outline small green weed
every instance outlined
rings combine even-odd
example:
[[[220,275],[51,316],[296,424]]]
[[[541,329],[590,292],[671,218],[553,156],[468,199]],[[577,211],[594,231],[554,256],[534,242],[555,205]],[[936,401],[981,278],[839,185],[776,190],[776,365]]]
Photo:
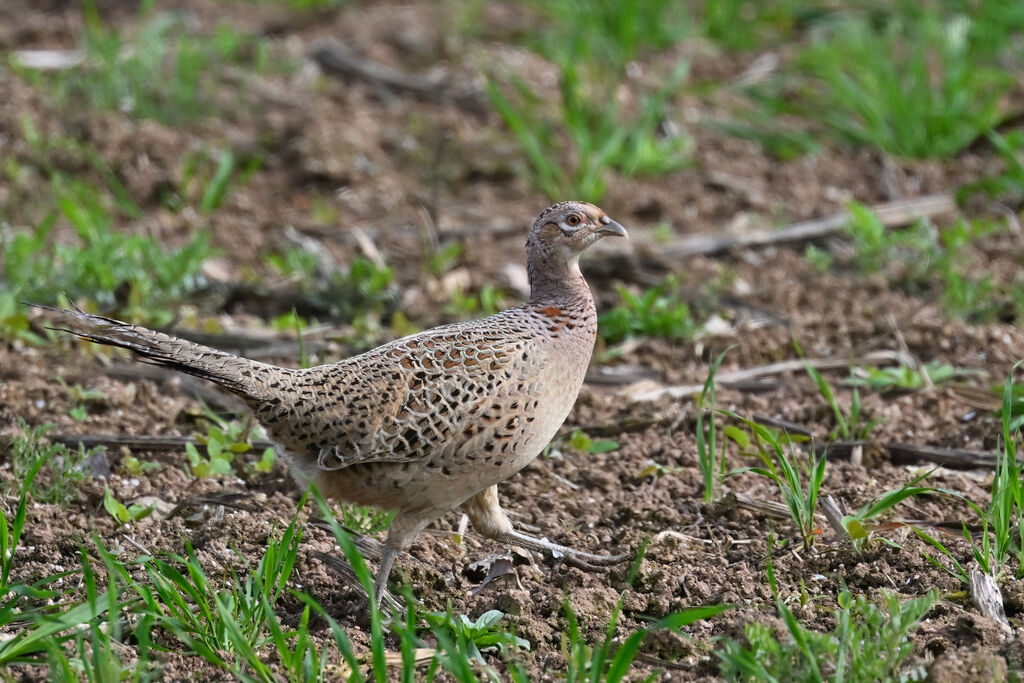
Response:
[[[43,134],[28,114],[19,117],[21,136],[30,154],[26,160],[13,155],[7,160],[5,170],[11,190],[0,203],[0,214],[9,218],[9,225],[0,220],[0,245],[4,246],[14,233],[11,225],[43,225],[60,213],[59,199],[69,193],[69,185],[78,184],[89,188],[89,192],[108,214],[129,221],[137,221],[143,214],[134,199],[110,165],[95,148],[83,140],[65,135]],[[69,180],[66,169],[74,169],[74,180]]]
[[[805,364],[805,369],[821,395],[830,407],[835,422],[835,426],[829,436],[830,440],[838,439],[843,440],[865,440],[881,421],[877,419],[864,422],[859,392],[856,386],[851,391],[851,407],[849,413],[844,413],[835,396],[833,389],[817,369],[809,364]]]
[[[643,629],[634,632],[621,641],[617,634],[617,627],[622,608],[621,597],[610,615],[603,640],[591,646],[580,633],[578,620],[568,600],[564,601],[567,626],[562,638],[562,651],[568,663],[566,678],[567,683],[618,683],[625,680],[644,640],[650,633],[661,630],[676,631],[685,626],[714,616],[729,608],[725,605],[716,605],[705,607],[696,607],[671,614]]]
[[[11,577],[17,551],[25,525],[29,491],[38,472],[45,463],[45,458],[37,458],[28,463],[28,468],[17,472],[15,477],[20,483],[18,503],[13,516],[10,520],[4,512],[4,508],[0,506],[0,625],[6,626],[13,618],[12,606],[23,592],[23,583],[11,584]]]
[[[445,313],[460,319],[465,319],[492,315],[501,310],[502,296],[497,288],[488,283],[483,286],[477,294],[457,290],[452,292],[450,301],[444,308]]]
[[[219,475],[229,475],[234,473],[233,462],[236,455],[246,453],[252,450],[251,440],[253,439],[254,424],[251,417],[244,420],[228,420],[203,405],[203,415],[209,422],[206,432],[194,434],[195,441],[206,448],[206,456],[202,455],[193,443],[186,443],[186,452],[188,459],[188,467],[193,476],[200,478]],[[258,471],[267,471],[276,461],[275,449],[267,447],[263,452],[259,461],[254,467]]]
[[[927,269],[939,255],[938,233],[933,226],[925,221],[917,221],[904,231],[890,230],[869,207],[852,201],[848,206],[850,218],[844,229],[844,233],[852,242],[854,249],[854,263],[861,272],[867,273],[876,272],[889,263],[906,263],[911,270],[909,279],[919,279],[927,274]]]
[[[347,0],[249,0],[259,4],[277,4],[299,12],[311,12],[327,10],[341,7],[346,4]]]
[[[1008,73],[993,56],[991,43],[982,48],[975,34],[981,26],[992,26],[977,15],[942,13],[933,5],[897,4],[895,11],[866,17],[853,13],[840,13],[812,35],[816,39],[799,53],[780,79],[760,86],[757,100],[770,103],[771,114],[789,113],[809,121],[841,141],[878,148],[897,156],[916,158],[950,158],[993,127],[1004,116],[999,104],[1012,83]],[[1009,46],[1008,35],[1000,30],[997,52]],[[984,3],[989,10],[996,3]]]
[[[621,74],[628,64],[643,56],[644,52],[662,50],[675,44],[690,32],[690,21],[684,5],[670,0],[601,0],[590,2],[583,0],[555,0],[544,2],[532,1],[550,20],[550,30],[541,34],[534,44],[535,49],[543,55],[559,63],[570,60],[592,65],[603,73]]]
[[[347,319],[352,319],[369,313],[382,314],[385,309],[394,305],[397,294],[394,288],[394,270],[387,266],[381,266],[366,258],[356,258],[351,262],[346,270],[332,279],[329,289],[330,295],[340,297],[343,304],[334,303],[341,316]]]
[[[1021,471],[1017,456],[1017,447],[1020,440],[1020,425],[1015,423],[1009,408],[1014,400],[1013,372],[1022,364],[1018,363],[1006,378],[1003,389],[1003,400],[1001,444],[997,452],[996,472],[993,478],[988,505],[983,508],[970,500],[965,501],[979,517],[982,527],[979,535],[972,535],[964,521],[962,534],[970,546],[974,560],[983,571],[1001,579],[1009,575],[1017,579],[1024,577],[1024,487],[1021,482]],[[925,558],[935,566],[945,571],[965,584],[969,584],[969,574],[962,564],[940,540],[917,526],[912,529],[922,539],[946,557],[950,565],[942,564],[937,558],[925,553]],[[1010,567],[1010,559],[1016,560],[1016,570]],[[963,497],[954,492],[943,491],[959,498]]]
[[[925,677],[921,666],[908,670],[907,663],[916,648],[908,636],[920,623],[938,599],[938,591],[932,591],[921,597],[901,602],[896,595],[884,594],[885,607],[881,608],[863,596],[854,597],[845,587],[837,598],[838,609],[834,610],[836,626],[834,631],[821,633],[804,628],[779,596],[773,570],[769,561],[769,582],[776,597],[777,608],[788,632],[788,639],[780,640],[769,626],[756,622],[749,623],[744,629],[746,644],[727,638],[715,654],[721,661],[721,674],[727,681],[844,681],[919,680]]]
[[[788,120],[786,116],[789,107],[784,95],[768,89],[771,86],[761,86],[756,90],[752,90],[746,93],[753,105],[732,112],[731,118],[714,122],[713,126],[730,135],[757,143],[771,156],[782,161],[788,161],[819,152],[822,146],[819,137],[812,132],[780,123]]]
[[[120,640],[103,630],[108,625],[94,622],[73,631],[73,635],[62,643],[51,641],[47,643],[47,666],[51,680],[74,681],[87,681],[91,683],[102,683],[107,681],[152,680],[158,673],[153,662],[143,659],[135,659],[129,662],[122,662],[115,649]],[[71,651],[70,657],[66,649]]]
[[[726,474],[727,463],[725,450],[727,443],[727,439],[722,439],[720,451],[716,449],[718,433],[715,415],[717,410],[715,376],[729,349],[725,349],[711,364],[706,380],[696,402],[697,415],[696,424],[696,436],[699,467],[702,475],[703,487],[703,501],[710,504],[715,498],[715,492],[720,486]],[[733,438],[743,438],[734,433]],[[736,429],[727,425],[726,430]]]
[[[599,317],[599,332],[607,343],[614,344],[629,338],[641,336],[663,337],[671,339],[689,339],[696,333],[698,328],[691,315],[689,306],[677,295],[675,282],[668,281],[660,287],[650,289],[639,295],[622,286],[618,290],[622,303]]]
[[[125,474],[129,476],[138,476],[148,471],[156,469],[160,467],[159,463],[142,461],[133,455],[129,454],[122,459],[121,465]]]
[[[64,295],[118,311],[120,316],[132,321],[158,326],[166,324],[174,317],[171,308],[205,284],[200,271],[203,262],[213,254],[206,233],[200,233],[189,243],[178,249],[169,249],[150,236],[124,234],[114,229],[112,218],[93,188],[77,180],[57,179],[59,212],[74,228],[78,244],[54,243],[50,236],[57,216],[50,218],[33,231],[19,230],[1,240],[5,247],[5,271],[0,286],[24,300],[57,305]]]
[[[312,600],[306,602],[330,624],[338,647],[346,664],[353,673],[351,680],[365,680],[359,672],[369,669],[373,680],[380,682],[387,680],[387,661],[382,614],[375,598],[374,582],[368,567],[351,538],[336,521],[328,504],[314,488],[312,494],[324,518],[330,525],[337,543],[341,548],[361,585],[368,596],[370,643],[369,661],[363,665],[358,661],[344,632],[321,606]],[[406,593],[408,604],[406,622],[394,619],[391,624],[391,629],[401,642],[401,669],[398,679],[409,682],[422,680],[433,681],[440,667],[461,683],[475,683],[479,680],[467,655],[470,649],[464,630],[457,627],[454,642],[447,628],[438,628],[433,631],[438,643],[434,659],[426,673],[417,672],[414,649],[423,645],[416,633],[416,618],[411,593]]]
[[[61,602],[62,592],[48,586],[58,586],[67,577],[78,572],[68,571],[49,576],[32,584],[12,580],[15,560],[25,553],[18,554],[18,549],[26,521],[29,492],[38,488],[33,481],[45,463],[42,457],[31,462],[28,470],[20,473],[20,493],[13,518],[9,518],[0,507],[0,624],[10,635],[0,641],[0,666],[8,667],[20,663],[36,664],[42,662],[41,655],[67,639],[67,634],[99,616],[105,608],[97,597],[94,585],[85,577],[93,599],[87,603],[68,606]],[[37,606],[42,603],[49,606],[44,608]]]
[[[354,257],[346,269],[332,270],[322,263],[317,253],[306,249],[291,247],[280,253],[268,255],[265,260],[273,268],[283,275],[292,279],[298,288],[307,295],[311,307],[331,317],[355,322],[368,316],[379,318],[389,313],[397,301],[398,293],[394,285],[394,272],[391,267],[379,265],[368,258]]]
[[[17,341],[35,345],[44,343],[43,338],[31,331],[31,327],[23,305],[15,293],[0,291],[0,341],[12,342]]]
[[[135,609],[139,614],[143,641],[149,643],[151,628],[160,628],[177,639],[193,652],[214,665],[235,673],[265,681],[274,680],[264,658],[259,655],[260,644],[279,635],[285,640],[283,633],[270,634],[276,624],[280,632],[274,608],[284,594],[297,560],[302,531],[293,519],[280,538],[273,538],[257,566],[242,578],[232,576],[228,588],[221,588],[220,583],[207,575],[191,547],[186,544],[186,557],[170,554],[160,557],[145,557],[141,559],[148,585],[138,583],[126,573],[128,588],[135,592],[140,603]]]
[[[270,63],[267,43],[238,33],[231,27],[222,24],[212,36],[194,36],[182,14],[161,13],[146,19],[135,36],[129,38],[104,25],[93,3],[88,1],[83,8],[86,27],[83,48],[86,58],[81,66],[50,76],[45,80],[63,103],[79,107],[83,104],[100,108],[118,110],[137,118],[153,118],[165,123],[174,124],[216,112],[217,108],[215,97],[217,90],[213,75],[218,67],[233,64],[247,64],[263,69]],[[39,75],[23,70],[24,77],[43,80]]]
[[[214,439],[205,456],[201,454],[193,443],[186,443],[185,447],[188,460],[187,467],[191,475],[200,478],[206,478],[212,476],[226,476],[234,473],[232,464],[234,456],[232,451],[222,449],[220,440]]]
[[[84,421],[88,415],[88,410],[85,404],[90,401],[105,400],[105,395],[102,391],[85,389],[78,384],[68,385],[62,378],[58,377],[57,381],[64,389],[72,401],[75,405],[69,412],[70,416],[77,421]]]
[[[298,315],[294,309],[292,311],[283,314],[271,320],[269,326],[275,330],[281,332],[295,331],[300,333],[304,330],[309,327],[310,322]]]
[[[545,112],[545,99],[539,96],[522,80],[515,81],[515,95],[511,97],[505,94],[493,78],[488,82],[488,94],[493,105],[509,129],[519,140],[529,163],[535,185],[553,199],[572,196],[588,201],[599,201],[606,191],[608,170],[614,169],[628,176],[665,174],[689,165],[693,143],[691,138],[679,131],[662,132],[665,108],[686,75],[685,64],[678,67],[666,80],[666,84],[659,91],[644,95],[636,115],[628,116],[621,111],[612,89],[589,97],[574,61],[571,57],[561,64],[560,97],[557,101],[557,112],[550,114]]]
[[[1002,387],[1003,393],[1003,399],[999,414],[1002,419],[1009,419],[1009,432],[1014,433],[1018,432],[1024,428],[1024,384],[1011,381],[1008,394],[1007,396],[1005,386]]]
[[[949,561],[950,565],[946,566],[935,557],[923,551],[922,554],[926,560],[939,569],[946,572],[966,586],[970,583],[969,574],[962,564],[939,538],[933,536],[918,526],[913,526],[912,529],[917,536],[941,553]],[[973,548],[973,540],[969,539]]]
[[[1012,131],[1004,136],[993,131],[988,134],[989,140],[1005,163],[1006,168],[1001,174],[970,183],[959,190],[957,195],[960,202],[973,194],[981,194],[1007,203],[1019,209],[1024,201],[1024,131]]]
[[[931,361],[917,367],[911,367],[906,365],[892,366],[884,368],[868,367],[851,369],[851,377],[845,381],[847,385],[867,388],[875,392],[915,391],[931,385],[937,385],[970,375],[980,374],[979,372],[961,369],[938,361]]]
[[[1017,459],[1017,447],[1020,440],[1020,421],[1012,418],[1012,406],[1015,399],[1015,388],[1019,388],[1013,381],[1013,374],[1022,363],[1018,362],[1010,372],[1004,382],[1001,443],[997,453],[997,465],[992,484],[989,507],[983,513],[983,544],[981,558],[976,545],[974,554],[983,570],[993,574],[1004,567],[1011,556],[1016,559],[1017,567],[1014,577],[1018,579],[1024,576],[1024,486],[1021,482],[1020,464]],[[993,545],[991,554],[988,548],[988,532],[990,527],[993,535]]]
[[[123,524],[140,520],[150,515],[153,511],[153,507],[134,504],[127,506],[117,500],[109,487],[105,487],[104,504],[104,509],[119,522]]]
[[[1006,305],[1015,306],[1019,316],[1023,299],[1018,299],[1018,292],[1024,285],[1019,281],[996,283],[988,273],[977,274],[970,257],[976,241],[1001,229],[997,223],[961,220],[940,231],[928,221],[919,220],[904,230],[887,230],[876,214],[867,207],[854,202],[848,206],[851,218],[845,229],[854,246],[853,264],[863,273],[885,272],[893,284],[913,294],[928,294],[938,299],[949,312],[972,321],[990,321],[1003,314]]]
[[[75,450],[59,443],[44,443],[46,433],[52,429],[52,425],[30,427],[20,418],[17,423],[23,434],[15,437],[12,443],[11,461],[12,471],[16,481],[22,480],[29,472],[40,469],[41,463],[45,463],[47,476],[42,483],[37,483],[31,492],[37,502],[61,505],[65,504],[77,495],[80,483],[86,478],[86,464],[101,448],[97,448],[87,451],[81,446]]]
[[[246,161],[242,174],[238,173],[238,159],[230,149],[223,149],[215,156],[207,150],[203,149],[191,152],[186,155],[181,177],[176,186],[166,189],[161,197],[161,204],[178,213],[189,206],[194,206],[204,213],[211,213],[221,206],[232,183],[238,180],[239,175],[245,178],[257,169],[262,160],[257,156]]]
[[[751,3],[744,0],[704,0],[702,13],[698,18],[698,25],[702,34],[727,50],[749,50],[790,38],[800,26],[819,14],[825,14],[827,10],[805,0],[783,0],[767,3]]]
[[[870,523],[905,499],[915,496],[933,493],[938,489],[916,485],[932,474],[931,471],[919,475],[911,481],[897,489],[886,491],[864,505],[852,514],[846,515],[841,520],[843,526],[857,550],[861,551],[873,538],[874,529]],[[884,542],[895,545],[891,540],[880,539]]]
[[[266,264],[283,276],[296,279],[303,287],[315,287],[318,279],[324,275],[320,273],[320,265],[318,256],[314,251],[297,247],[288,247],[283,251],[266,255],[264,259]]]
[[[804,254],[804,258],[821,273],[828,273],[832,268],[835,260],[831,253],[810,243],[805,249]]]
[[[340,504],[337,509],[336,517],[345,528],[360,534],[373,534],[378,533],[388,528],[395,515],[395,511],[387,511],[371,506],[365,506],[350,504]]]
[[[477,664],[493,682],[500,680],[498,673],[488,665],[480,652],[490,650],[495,650],[504,655],[507,650],[515,651],[521,649],[530,650],[530,642],[495,627],[505,615],[500,610],[488,610],[474,621],[463,614],[453,615],[450,600],[446,612],[425,613],[421,616],[435,634],[440,631],[454,644],[456,649],[462,657]]]
[[[442,248],[436,245],[428,244],[425,250],[427,254],[425,261],[425,268],[428,273],[434,277],[437,278],[452,270],[463,256],[464,248],[460,242],[452,242]]]
[[[792,446],[792,457],[788,456],[783,446],[783,440],[762,425],[733,413],[723,413],[744,423],[749,431],[735,430],[730,433],[730,437],[737,442],[745,454],[753,454],[760,458],[764,467],[753,467],[748,470],[765,477],[776,483],[800,535],[804,549],[810,549],[818,532],[814,518],[818,497],[825,474],[827,459],[824,452],[815,460],[809,458],[803,463]]]
[[[619,443],[613,440],[605,439],[593,439],[581,430],[577,429],[572,432],[569,438],[568,443],[569,447],[579,452],[593,454],[597,454],[609,452],[616,450],[620,447]]]

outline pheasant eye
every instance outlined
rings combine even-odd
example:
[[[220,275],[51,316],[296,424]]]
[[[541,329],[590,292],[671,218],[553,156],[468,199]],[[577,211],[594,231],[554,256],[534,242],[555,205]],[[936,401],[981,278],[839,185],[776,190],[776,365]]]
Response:
[[[571,214],[566,220],[567,224],[574,227],[578,226],[582,221],[579,215],[575,214]]]

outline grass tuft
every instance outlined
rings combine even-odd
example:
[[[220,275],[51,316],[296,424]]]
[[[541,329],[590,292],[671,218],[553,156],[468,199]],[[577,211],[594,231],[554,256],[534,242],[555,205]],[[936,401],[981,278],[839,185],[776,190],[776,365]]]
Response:
[[[697,332],[698,327],[691,315],[689,305],[677,294],[675,282],[670,279],[660,287],[650,289],[638,295],[624,287],[619,287],[618,293],[622,303],[600,316],[598,328],[601,335],[607,343],[614,344],[630,338],[642,336],[662,337],[672,339],[689,339]]]
[[[844,587],[837,599],[838,609],[833,610],[836,627],[830,632],[812,631],[801,626],[793,613],[779,596],[769,555],[769,582],[776,595],[776,605],[789,637],[780,638],[771,627],[759,622],[750,623],[744,627],[745,643],[729,638],[715,653],[721,663],[721,675],[728,681],[842,681],[921,680],[924,676],[922,665],[907,666],[916,648],[908,636],[921,622],[938,599],[938,591],[930,591],[924,596],[901,602],[897,596],[884,593],[884,608],[862,596],[854,596]]]

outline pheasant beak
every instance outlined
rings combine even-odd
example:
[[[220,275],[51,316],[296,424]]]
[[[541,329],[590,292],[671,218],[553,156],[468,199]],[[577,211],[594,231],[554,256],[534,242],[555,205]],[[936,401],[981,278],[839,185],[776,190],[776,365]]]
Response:
[[[606,216],[602,216],[599,220],[600,226],[595,231],[596,234],[602,236],[618,236],[628,238],[628,234],[625,228],[619,223]]]

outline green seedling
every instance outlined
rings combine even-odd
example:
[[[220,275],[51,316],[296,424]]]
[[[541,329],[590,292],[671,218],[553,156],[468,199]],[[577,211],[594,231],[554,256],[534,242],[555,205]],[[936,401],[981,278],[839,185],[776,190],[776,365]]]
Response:
[[[809,364],[805,364],[805,369],[821,395],[830,407],[836,424],[829,437],[830,439],[851,440],[862,440],[867,438],[874,429],[882,421],[878,419],[862,422],[863,418],[859,390],[854,386],[851,395],[851,407],[849,413],[845,413],[839,404],[831,387],[818,370]]]
[[[188,459],[187,468],[192,476],[199,478],[205,478],[213,476],[226,476],[234,473],[232,464],[234,453],[230,451],[225,451],[221,449],[219,440],[214,439],[212,448],[208,447],[206,456],[200,454],[195,445],[190,442],[185,444],[186,454]]]
[[[697,332],[698,328],[691,315],[689,307],[676,293],[674,283],[666,282],[662,287],[650,289],[642,294],[635,294],[625,287],[619,287],[618,292],[622,303],[599,317],[599,332],[608,344],[614,344],[629,338],[646,336],[673,339],[689,339]]]
[[[662,50],[670,47],[688,35],[691,23],[685,6],[670,0],[602,0],[598,2],[587,2],[583,0],[556,0],[543,2],[532,1],[550,20],[549,31],[543,33],[533,46],[543,55],[556,61],[572,57],[580,63],[604,74],[621,74],[630,62],[638,59],[646,52]]]
[[[933,471],[929,471],[919,475],[911,481],[897,489],[886,491],[864,505],[852,514],[842,516],[841,522],[855,548],[860,552],[873,539],[874,529],[873,521],[908,498],[938,492],[936,488],[917,486],[917,484],[928,477]],[[883,538],[882,542],[898,547],[894,542]]]
[[[965,370],[936,361],[932,361],[917,367],[903,365],[883,368],[869,367],[851,369],[851,376],[845,383],[850,386],[865,387],[877,392],[912,391],[952,381],[965,376],[983,374],[979,371]]]
[[[721,484],[726,474],[727,461],[725,452],[727,441],[722,439],[720,450],[716,448],[718,440],[718,432],[715,415],[717,410],[715,376],[726,354],[731,349],[725,349],[713,362],[709,369],[708,375],[696,403],[697,412],[696,425],[696,434],[698,461],[703,483],[703,501],[710,504],[715,498],[715,492]],[[731,433],[736,427],[726,426],[727,434]],[[743,438],[738,434],[733,434],[733,438]]]
[[[661,131],[665,108],[686,75],[686,65],[681,63],[666,80],[666,85],[657,92],[644,95],[638,116],[630,118],[621,113],[615,97],[604,97],[599,104],[589,100],[574,57],[570,55],[561,61],[560,98],[557,102],[558,110],[553,116],[544,113],[544,101],[522,80],[515,81],[516,96],[505,95],[493,77],[488,84],[488,94],[492,104],[508,128],[518,139],[526,156],[535,184],[551,198],[574,196],[587,201],[598,201],[606,192],[608,172],[613,169],[626,175],[661,175],[689,165],[693,144],[691,138],[679,132],[665,136]],[[577,160],[571,165],[562,162],[568,158]]]
[[[819,33],[821,38],[799,52],[783,76],[784,90],[769,96],[778,102],[778,108],[806,119],[840,141],[882,149],[894,156],[920,158],[950,158],[998,123],[1003,114],[1000,102],[1010,85],[1009,74],[968,39],[971,18],[940,16],[937,11],[922,8],[916,16],[900,16],[894,13],[876,22],[853,16],[843,17]],[[788,100],[780,100],[784,93],[790,94]]]
[[[86,478],[86,463],[102,449],[98,447],[87,451],[82,445],[77,449],[72,449],[62,444],[45,442],[45,434],[52,429],[53,425],[30,427],[20,417],[17,424],[23,433],[13,438],[10,465],[17,481],[27,473],[34,470],[38,463],[46,463],[46,478],[41,481],[37,481],[31,493],[37,502],[64,505],[77,496],[81,482]]]
[[[947,547],[937,537],[933,536],[918,526],[913,526],[912,529],[917,536],[942,554],[949,561],[950,566],[945,565],[935,557],[925,552],[921,553],[927,561],[937,568],[949,574],[966,586],[970,583],[969,575],[966,569]]]
[[[123,470],[126,475],[135,477],[149,471],[157,469],[160,467],[159,463],[142,461],[133,455],[129,454],[122,459],[121,465]]]
[[[1012,206],[1019,207],[1024,200],[1024,131],[1012,131],[1004,136],[994,131],[990,131],[987,138],[1005,163],[1005,170],[1001,173],[966,185],[958,191],[957,196],[960,202],[977,193],[1006,202]]]
[[[75,243],[56,243],[49,237],[57,219],[55,214],[33,231],[18,230],[6,241],[4,280],[0,280],[0,288],[7,289],[26,301],[55,305],[68,296],[88,308],[86,301],[116,311],[119,318],[157,326],[167,324],[174,317],[170,309],[184,301],[205,284],[201,271],[202,264],[215,253],[208,245],[208,235],[198,233],[191,242],[178,249],[169,249],[150,236],[124,234],[114,228],[114,220],[93,188],[78,180],[58,179],[57,205],[61,216],[74,228]]]
[[[428,256],[426,265],[429,273],[434,277],[438,278],[452,270],[463,256],[464,249],[462,244],[458,242],[452,242],[443,247],[436,247],[427,250]]]
[[[463,614],[453,615],[449,600],[448,609],[444,612],[426,613],[421,616],[433,632],[444,631],[450,640],[462,651],[465,658],[475,663],[484,670],[490,680],[496,681],[500,680],[499,676],[487,663],[482,655],[482,651],[493,650],[503,654],[508,650],[530,650],[530,642],[511,633],[495,628],[505,615],[500,610],[488,610],[474,621]]]
[[[85,31],[82,49],[86,58],[80,66],[44,76],[21,68],[22,75],[49,87],[60,101],[68,106],[89,106],[120,111],[140,119],[152,118],[168,124],[184,123],[218,111],[216,80],[209,75],[232,64],[247,64],[258,68],[269,64],[267,43],[241,34],[231,26],[221,25],[211,36],[199,36],[192,31],[183,15],[169,12],[152,15],[143,21],[134,35],[124,35],[104,24],[93,1],[84,4]]]
[[[989,506],[984,518],[992,529],[994,540],[994,561],[990,564],[1000,567],[1005,566],[1012,555],[1017,563],[1015,578],[1024,577],[1024,486],[1021,482],[1021,471],[1017,456],[1017,446],[1020,439],[1020,420],[1012,418],[1012,407],[1015,396],[1014,372],[1022,365],[1019,361],[1008,374],[1004,383],[1001,428],[1002,442],[998,451],[996,472],[993,479]],[[995,568],[987,563],[981,566],[990,572]]]
[[[802,0],[784,0],[768,3],[750,3],[743,0],[714,0],[701,3],[703,11],[696,19],[698,31],[724,49],[740,51],[754,50],[767,45],[774,45],[785,39],[792,39],[794,33],[810,19],[818,18],[819,13],[827,16],[827,10]]]
[[[0,666],[9,667],[16,664],[41,664],[44,652],[67,639],[68,635],[101,615],[107,607],[103,604],[107,596],[100,596],[85,603],[68,606],[61,601],[62,593],[55,588],[67,577],[78,572],[68,571],[49,576],[31,584],[13,580],[15,563],[20,556],[18,549],[26,523],[29,492],[35,487],[34,480],[46,462],[46,458],[36,458],[20,476],[21,486],[13,517],[9,518],[0,508],[0,627],[12,635],[0,641]],[[55,606],[42,609],[39,604]],[[94,586],[89,595],[97,595]],[[87,587],[94,585],[87,581]]]
[[[619,443],[613,440],[605,439],[593,439],[581,430],[578,429],[573,431],[569,438],[568,445],[573,449],[580,452],[592,454],[597,454],[604,453],[616,450],[620,447]]]
[[[44,339],[32,331],[25,309],[16,293],[0,291],[0,341],[11,342],[18,341],[34,345],[44,344]]]
[[[106,396],[102,391],[85,389],[78,384],[69,385],[61,378],[57,376],[57,382],[65,389],[70,399],[77,405],[69,411],[69,415],[75,420],[80,422],[85,420],[88,415],[88,411],[85,405],[86,401],[105,400]]]
[[[1001,419],[1001,443],[997,452],[996,469],[987,506],[982,507],[954,492],[943,491],[963,500],[981,520],[981,533],[974,536],[963,523],[963,536],[971,548],[973,559],[982,570],[1000,579],[1010,575],[1017,579],[1024,577],[1024,487],[1021,483],[1021,471],[1017,456],[1017,446],[1020,439],[1020,425],[1014,420],[1010,407],[1014,399],[1013,374],[1022,363],[1018,362],[1008,375],[1003,386],[1003,407]],[[924,557],[935,566],[947,572],[965,584],[969,584],[968,572],[954,555],[938,538],[916,526],[912,528],[918,536],[946,557],[950,564],[946,565],[925,552]],[[1011,568],[1010,559],[1016,560],[1016,569]]]
[[[1002,420],[1008,420],[1006,432],[1014,434],[1024,429],[1024,384],[1014,382],[1011,375],[1008,388],[1005,383],[997,388],[1002,395],[1002,401],[998,414]]]
[[[487,316],[492,315],[500,310],[502,301],[502,296],[498,289],[490,284],[485,284],[477,294],[456,290],[452,292],[450,301],[444,308],[444,312],[457,318],[463,319]]]
[[[186,454],[188,458],[188,467],[193,475],[200,478],[218,475],[229,475],[234,473],[233,463],[236,455],[248,453],[252,450],[252,439],[262,437],[262,432],[258,426],[255,427],[251,417],[244,420],[229,420],[219,415],[203,404],[203,417],[210,422],[205,433],[197,433],[193,435],[196,443],[206,448],[205,457],[193,443],[186,443]],[[273,448],[268,447],[261,453],[260,460],[252,466],[258,471],[268,471],[277,460]]]
[[[230,151],[226,150],[219,155],[216,169],[208,184],[204,189],[200,203],[200,208],[204,213],[209,213],[220,207],[227,193],[229,185],[235,170],[235,157]]]
[[[915,649],[910,636],[938,600],[938,591],[932,591],[921,597],[901,602],[897,596],[884,593],[884,609],[863,596],[854,597],[845,587],[838,596],[834,619],[836,626],[832,632],[819,632],[804,628],[780,596],[768,552],[769,583],[776,596],[776,605],[789,637],[781,640],[770,626],[757,622],[748,623],[744,628],[745,644],[730,638],[715,653],[721,663],[721,674],[728,681],[857,681],[900,680]]]
[[[745,424],[749,434],[739,431],[734,432],[734,437],[746,454],[753,454],[760,458],[763,467],[753,467],[747,470],[768,478],[776,484],[798,530],[805,550],[809,550],[819,532],[814,519],[819,494],[828,462],[824,451],[816,460],[810,459],[805,463],[800,463],[795,448],[791,445],[791,454],[787,454],[783,446],[784,441],[764,426],[731,412],[722,411],[727,415]]]
[[[1019,279],[998,281],[989,273],[978,274],[975,260],[984,253],[976,244],[980,240],[1006,228],[998,222],[977,220],[961,220],[940,229],[923,219],[902,230],[888,229],[875,213],[863,205],[850,203],[850,219],[843,231],[853,244],[852,264],[863,273],[884,272],[893,285],[913,294],[937,299],[947,311],[972,322],[985,322],[1017,315],[1024,310],[1024,283]],[[833,257],[818,250],[808,249],[808,257],[813,263],[827,257],[827,263],[818,263],[831,268]]]
[[[589,644],[581,634],[578,620],[567,598],[564,605],[567,627],[562,638],[562,651],[568,663],[566,678],[567,683],[618,683],[626,679],[644,640],[651,633],[663,630],[674,632],[692,623],[715,616],[729,608],[726,604],[692,608],[671,614],[645,628],[634,632],[621,640],[617,635],[618,622],[623,604],[621,597],[613,609],[606,627],[603,640],[593,645]]]
[[[260,460],[252,466],[256,472],[263,473],[268,473],[272,471],[276,462],[276,452],[274,448],[266,448],[261,455]]]
[[[109,487],[105,487],[104,504],[104,509],[119,522],[123,524],[140,520],[150,515],[153,510],[153,506],[145,506],[137,504],[133,504],[126,506],[115,498]]]

